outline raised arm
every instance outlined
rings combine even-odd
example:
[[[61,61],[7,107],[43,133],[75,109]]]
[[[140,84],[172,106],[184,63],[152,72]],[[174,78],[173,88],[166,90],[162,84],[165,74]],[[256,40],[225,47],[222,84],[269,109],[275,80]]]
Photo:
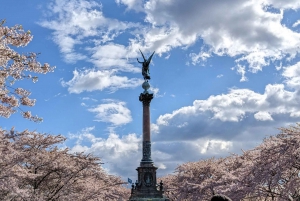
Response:
[[[138,59],[137,57],[137,59],[138,63],[142,63],[143,65],[143,62],[140,62]]]

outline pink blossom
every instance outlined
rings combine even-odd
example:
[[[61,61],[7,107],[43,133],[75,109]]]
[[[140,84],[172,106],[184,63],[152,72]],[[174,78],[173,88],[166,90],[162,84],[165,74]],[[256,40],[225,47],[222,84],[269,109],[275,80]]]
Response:
[[[0,116],[8,118],[12,114],[17,110],[21,110],[24,117],[33,121],[39,121],[42,119],[34,116],[27,112],[23,112],[20,106],[35,106],[35,100],[29,98],[30,92],[24,89],[19,88],[15,89],[12,86],[15,82],[25,79],[23,78],[30,79],[35,83],[39,79],[36,75],[41,73],[45,74],[53,71],[55,67],[51,67],[48,63],[41,65],[36,59],[38,54],[34,53],[20,54],[11,48],[12,46],[17,47],[23,47],[27,45],[32,40],[32,36],[30,31],[25,32],[20,24],[12,27],[8,27],[4,26],[5,21],[3,20],[0,24]]]

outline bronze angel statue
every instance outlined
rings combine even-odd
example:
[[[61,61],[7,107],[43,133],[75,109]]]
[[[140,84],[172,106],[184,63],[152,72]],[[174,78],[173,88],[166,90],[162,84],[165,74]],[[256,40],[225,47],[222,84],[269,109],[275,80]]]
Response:
[[[149,69],[149,65],[151,61],[153,54],[154,56],[155,50],[152,54],[147,60],[141,50],[140,51],[144,60],[145,61],[141,62],[140,62],[137,57],[137,61],[142,64],[142,74],[144,78],[144,80],[150,80],[150,78],[149,73],[150,75]]]

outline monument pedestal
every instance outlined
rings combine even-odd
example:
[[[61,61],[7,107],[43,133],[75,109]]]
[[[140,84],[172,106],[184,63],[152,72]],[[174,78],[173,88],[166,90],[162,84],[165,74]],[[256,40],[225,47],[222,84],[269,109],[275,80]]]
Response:
[[[141,162],[141,166],[136,169],[138,172],[138,179],[136,183],[132,186],[131,193],[130,201],[142,201],[146,200],[157,201],[169,201],[169,199],[163,196],[164,191],[163,190],[163,186],[162,182],[159,184],[157,184],[156,177],[156,173],[157,167],[156,167],[152,164],[142,164]]]

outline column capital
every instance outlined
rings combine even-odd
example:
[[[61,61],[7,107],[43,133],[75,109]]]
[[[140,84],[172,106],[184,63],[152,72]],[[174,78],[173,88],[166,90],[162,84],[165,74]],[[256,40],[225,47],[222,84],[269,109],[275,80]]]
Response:
[[[140,100],[143,104],[143,106],[149,106],[151,101],[153,98],[153,94],[145,93],[141,93],[139,97],[139,102]]]

